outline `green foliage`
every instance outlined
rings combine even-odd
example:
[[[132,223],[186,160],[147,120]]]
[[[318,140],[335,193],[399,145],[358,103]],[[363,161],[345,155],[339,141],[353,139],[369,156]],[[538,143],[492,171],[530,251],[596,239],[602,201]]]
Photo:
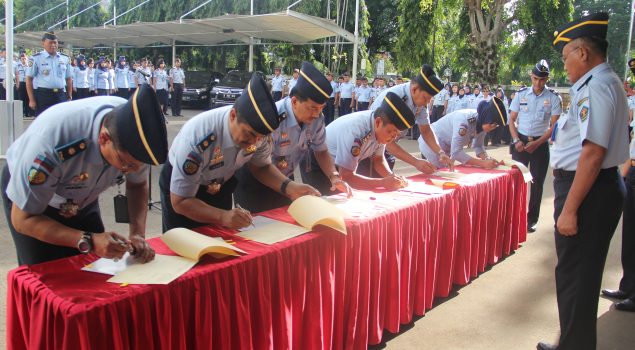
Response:
[[[628,41],[628,34],[630,23],[630,5],[631,1],[621,0],[575,0],[574,9],[574,17],[577,18],[590,13],[603,12],[609,13],[609,26],[607,36],[607,41],[609,42],[608,55],[608,61],[619,77],[624,77],[627,62],[625,57]],[[633,41],[630,46],[633,48]]]
[[[433,12],[431,7],[427,6],[426,1],[416,0],[399,0],[397,4],[399,29],[398,39],[395,46],[395,52],[398,59],[397,64],[399,69],[403,71],[413,71],[420,67],[423,62],[429,62],[431,58],[431,42],[432,36],[430,35],[432,27]]]

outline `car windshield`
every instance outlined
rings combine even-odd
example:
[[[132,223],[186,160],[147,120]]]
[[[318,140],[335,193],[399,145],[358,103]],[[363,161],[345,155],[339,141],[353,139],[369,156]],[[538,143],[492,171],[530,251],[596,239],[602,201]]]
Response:
[[[199,88],[207,86],[211,80],[211,72],[197,71],[186,72],[188,73],[186,77],[188,86],[194,88]]]
[[[221,82],[221,84],[235,84],[237,83],[241,85],[246,85],[249,81],[251,77],[251,73],[243,72],[244,73],[235,72],[231,72],[226,75]]]

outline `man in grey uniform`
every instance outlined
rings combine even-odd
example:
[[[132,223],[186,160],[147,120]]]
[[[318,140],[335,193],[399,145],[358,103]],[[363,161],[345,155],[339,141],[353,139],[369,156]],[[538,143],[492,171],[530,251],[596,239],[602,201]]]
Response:
[[[537,344],[537,349],[583,350],[596,348],[598,299],[604,266],[610,242],[620,217],[626,190],[617,168],[628,158],[628,137],[627,132],[628,116],[626,96],[621,82],[606,62],[608,14],[598,13],[589,15],[560,27],[555,33],[554,45],[562,54],[565,69],[573,85],[570,91],[571,101],[568,118],[559,118],[557,127],[554,131],[554,143],[559,144],[561,140],[565,145],[552,149],[552,166],[554,170],[554,218],[556,222],[555,242],[558,260],[555,275],[560,327],[560,337],[558,346],[542,343]],[[571,139],[573,132],[563,135],[561,131],[577,124],[580,137]]]
[[[438,144],[429,123],[427,110],[427,106],[433,96],[437,94],[443,89],[443,85],[436,75],[431,66],[424,64],[416,76],[412,78],[410,82],[392,87],[379,94],[376,101],[371,105],[370,110],[374,110],[380,106],[385,95],[389,92],[394,93],[403,100],[413,113],[421,135],[430,148],[437,153],[442,164],[451,166],[451,160]],[[428,161],[422,160],[414,157],[397,144],[397,139],[386,145],[387,152],[386,157],[391,169],[394,165],[395,160],[392,156],[396,157],[413,166],[421,172],[430,174],[436,170]],[[360,164],[362,169],[360,173],[371,175],[370,169],[367,162]],[[406,135],[404,130],[401,136]]]
[[[279,101],[282,97],[282,96],[286,81],[285,77],[281,75],[281,68],[277,67],[274,70],[274,76],[272,77],[271,86],[271,90],[273,98],[275,102]]]
[[[167,134],[164,120],[154,91],[148,87],[141,89],[127,101],[118,97],[96,97],[53,106],[40,115],[7,151],[7,163],[2,172],[2,194],[6,216],[16,247],[19,264],[33,264],[78,254],[91,252],[101,257],[119,258],[128,250],[132,250],[137,258],[145,262],[153,259],[155,253],[144,240],[146,223],[149,165],[160,165],[167,158]],[[126,176],[126,192],[129,198],[128,209],[130,220],[129,240],[114,231],[106,232],[100,216],[98,195],[111,186],[122,182]]]
[[[494,98],[488,102],[482,101],[476,109],[466,109],[452,112],[436,122],[430,124],[439,145],[452,160],[465,164],[491,169],[497,166],[498,162],[488,156],[484,148],[484,138],[488,132],[500,126],[505,126],[506,112],[503,102],[499,98]],[[438,153],[433,151],[423,140],[421,135],[418,140],[420,152],[435,166],[442,166]],[[472,139],[472,147],[477,157],[472,157],[464,151],[464,147],[468,145]]]
[[[635,138],[631,142],[629,152],[630,158],[623,164],[622,171],[626,186],[626,198],[623,210],[623,215],[621,261],[623,270],[623,274],[617,290],[603,289],[602,294],[608,297],[618,299],[625,299],[614,305],[616,309],[624,311],[635,312]],[[635,59],[631,59],[628,63],[632,73],[635,75]]]
[[[331,181],[332,185],[331,189],[351,194],[350,188],[339,176],[325,142],[325,132],[324,117],[321,113],[331,93],[331,85],[324,75],[309,62],[303,62],[299,74],[298,81],[288,97],[284,98],[276,103],[277,113],[283,117],[278,128],[271,133],[272,147],[272,163],[280,172],[290,179],[294,180],[294,171],[301,161],[312,150],[322,171]],[[260,212],[291,204],[290,198],[264,185],[251,174],[248,166],[244,166],[235,173],[240,185],[234,193],[234,201],[245,209],[254,212]],[[311,179],[305,176],[306,170],[306,165],[301,168],[304,183],[312,184]]]
[[[403,177],[395,175],[389,168],[383,155],[386,143],[391,142],[399,136],[401,131],[409,129],[414,123],[414,115],[402,98],[393,93],[388,93],[382,97],[384,102],[375,110],[360,111],[337,119],[327,127],[326,142],[330,153],[333,157],[343,180],[356,189],[367,190],[382,188],[393,190],[405,187],[408,183]],[[312,173],[315,186],[323,193],[330,193],[331,181],[322,171],[313,168]],[[370,157],[370,162],[375,172],[379,174],[379,178],[370,178],[356,172],[359,161]]]
[[[272,164],[271,157],[272,142],[266,137],[278,127],[280,120],[276,106],[263,79],[255,73],[234,106],[228,106],[201,113],[188,121],[175,138],[169,152],[169,160],[161,171],[160,184],[162,204],[163,226],[164,230],[180,227],[192,228],[212,224],[221,225],[235,230],[250,225],[252,221],[249,211],[239,207],[232,209],[232,194],[238,183],[234,175],[235,171],[247,163],[254,177],[265,185],[292,199],[305,195],[321,195],[313,187],[291,181]]]
[[[510,151],[513,160],[519,161],[529,168],[533,179],[530,189],[530,197],[527,218],[529,232],[535,232],[539,217],[543,186],[549,164],[549,149],[548,140],[552,130],[552,126],[562,112],[562,102],[558,93],[551,89],[546,87],[550,72],[548,63],[544,60],[540,60],[533,68],[530,74],[532,86],[519,90],[511,103],[509,128],[512,138],[512,145]]]
[[[26,82],[27,93],[29,97],[29,107],[35,111],[37,116],[51,106],[72,99],[73,83],[72,85],[70,58],[62,53],[57,52],[58,43],[56,35],[51,32],[45,32],[42,38],[42,43],[44,50],[32,56],[28,61],[28,66]]]

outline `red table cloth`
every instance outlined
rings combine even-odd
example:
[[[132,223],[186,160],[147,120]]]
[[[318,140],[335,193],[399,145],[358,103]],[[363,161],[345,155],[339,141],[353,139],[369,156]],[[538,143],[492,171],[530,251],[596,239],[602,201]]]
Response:
[[[236,241],[236,245],[250,254],[241,257],[217,260],[207,255],[190,271],[168,285],[121,285],[105,282],[110,276],[81,271],[81,267],[95,260],[95,256],[83,255],[32,266],[21,266],[8,274],[7,343],[10,349],[363,349],[381,342],[383,331],[398,332],[400,327],[432,307],[434,297],[446,297],[454,285],[464,285],[492,264],[513,251],[526,239],[526,186],[519,171],[487,171],[461,167],[461,171],[485,173],[476,183],[459,187],[439,196],[398,192],[378,194],[376,209],[370,216],[347,219],[348,236],[323,228],[271,246],[237,238],[232,231],[210,227],[200,228],[199,232]],[[263,214],[276,219],[293,222],[284,207]],[[173,254],[158,238],[150,241],[157,253]],[[424,176],[416,176],[410,181],[424,181]]]

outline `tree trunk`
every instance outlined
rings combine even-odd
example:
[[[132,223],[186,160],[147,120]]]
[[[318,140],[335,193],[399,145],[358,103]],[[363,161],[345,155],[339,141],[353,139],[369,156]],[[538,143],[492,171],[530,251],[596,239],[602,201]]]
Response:
[[[503,18],[505,13],[504,5],[511,0],[489,0],[487,13],[483,11],[482,0],[465,0],[465,4],[468,10],[471,30],[471,40],[474,56],[474,69],[473,74],[475,82],[494,84],[498,82],[498,70],[500,61],[497,55],[497,45],[502,32],[513,18]]]

